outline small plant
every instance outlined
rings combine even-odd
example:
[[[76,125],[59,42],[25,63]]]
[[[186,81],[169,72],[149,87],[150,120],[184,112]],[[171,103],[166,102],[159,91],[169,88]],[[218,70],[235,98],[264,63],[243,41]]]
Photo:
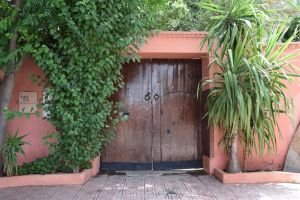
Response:
[[[4,172],[5,172],[7,176],[12,176],[16,174],[17,174],[18,165],[17,156],[18,153],[23,154],[21,155],[25,156],[23,145],[28,144],[30,144],[29,143],[23,140],[27,135],[27,134],[20,136],[18,136],[18,131],[14,134],[16,135],[8,135],[4,144],[2,148],[2,151],[5,164],[4,165]]]

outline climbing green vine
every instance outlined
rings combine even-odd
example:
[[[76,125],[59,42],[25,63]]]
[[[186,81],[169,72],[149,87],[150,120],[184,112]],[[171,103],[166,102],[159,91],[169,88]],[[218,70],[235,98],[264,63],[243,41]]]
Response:
[[[9,41],[11,38],[12,34],[12,29],[14,28],[15,20],[17,14],[17,10],[6,1],[2,0],[0,0],[0,69],[5,72],[8,71],[8,67],[10,62],[11,62],[12,57],[16,54],[10,54],[9,51]]]
[[[46,99],[43,105],[48,114],[47,119],[56,127],[57,133],[54,149],[48,157],[48,161],[42,160],[56,166],[57,169],[64,166],[76,171],[99,154],[104,145],[112,136],[111,131],[115,124],[122,120],[122,115],[110,98],[122,85],[122,77],[121,72],[122,64],[132,59],[137,59],[135,52],[143,41],[146,32],[145,28],[146,16],[143,12],[143,0],[128,0],[124,1],[114,0],[85,0],[79,1],[49,0],[25,0],[22,5],[21,22],[22,31],[18,41],[22,44],[22,51],[32,55],[45,74],[49,85],[46,89]],[[53,168],[45,171],[53,172]]]

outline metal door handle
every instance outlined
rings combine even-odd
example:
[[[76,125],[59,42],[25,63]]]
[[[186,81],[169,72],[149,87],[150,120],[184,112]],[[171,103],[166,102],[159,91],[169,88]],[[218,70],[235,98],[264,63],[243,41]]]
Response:
[[[157,94],[155,94],[154,97],[155,100],[157,100],[161,97]]]
[[[148,101],[151,99],[149,91],[145,96],[144,98],[147,102]]]

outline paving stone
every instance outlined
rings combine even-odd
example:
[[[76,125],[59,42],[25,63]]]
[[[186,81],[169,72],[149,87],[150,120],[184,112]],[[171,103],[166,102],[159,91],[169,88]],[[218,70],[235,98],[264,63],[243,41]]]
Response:
[[[268,184],[236,185],[225,185],[221,183],[213,176],[194,176],[183,174],[158,175],[150,172],[148,176],[143,173],[143,175],[132,176],[116,175],[101,175],[92,179],[84,185],[68,186],[51,186],[21,187],[0,189],[0,200],[231,200],[235,199],[244,200],[300,200],[300,184]]]

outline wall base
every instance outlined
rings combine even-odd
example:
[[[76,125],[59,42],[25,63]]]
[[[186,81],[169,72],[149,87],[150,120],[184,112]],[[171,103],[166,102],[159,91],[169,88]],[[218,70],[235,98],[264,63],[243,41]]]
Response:
[[[203,168],[205,171],[207,173],[211,175],[214,173],[214,170],[211,165],[212,159],[205,155],[204,154],[202,158],[203,162]]]
[[[296,173],[283,172],[279,171],[267,172],[257,172],[241,173],[231,174],[227,173],[220,169],[216,169],[214,170],[214,174],[222,183],[229,184],[252,184],[273,183],[296,183],[300,184],[300,174]]]
[[[99,156],[92,161],[92,168],[90,169],[83,170],[82,172],[78,173],[58,174],[36,175],[12,176],[14,177],[0,177],[0,188],[4,188],[22,186],[27,186],[56,185],[77,185],[86,183],[90,178],[95,176],[99,173],[100,165],[100,156]]]

